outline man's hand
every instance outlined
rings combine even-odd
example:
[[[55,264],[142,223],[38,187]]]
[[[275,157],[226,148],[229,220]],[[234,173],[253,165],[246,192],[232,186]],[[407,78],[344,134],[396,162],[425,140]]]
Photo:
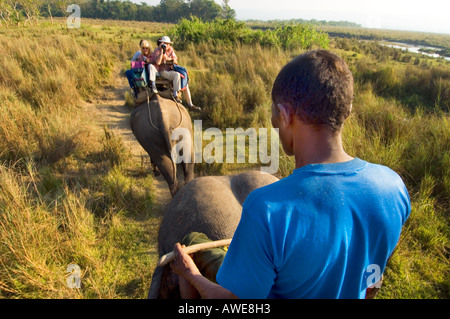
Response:
[[[159,47],[163,53],[164,54],[166,53],[167,45],[165,43],[161,43],[159,46]]]
[[[191,256],[190,256],[182,249],[186,246],[182,246],[178,243],[174,246],[175,259],[170,265],[173,271],[177,274],[183,277],[195,276],[201,274],[194,262]]]
[[[182,278],[194,288],[199,293],[202,298],[211,299],[233,299],[237,298],[234,294],[219,285],[208,280],[207,278],[203,277],[198,268],[191,257],[183,250],[181,245],[178,243],[174,246],[175,260],[170,265],[173,271],[180,276],[180,283]]]

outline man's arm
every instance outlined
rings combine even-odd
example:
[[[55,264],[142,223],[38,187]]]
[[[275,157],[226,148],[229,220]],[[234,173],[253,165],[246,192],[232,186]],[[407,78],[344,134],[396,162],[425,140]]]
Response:
[[[212,282],[202,275],[191,257],[184,251],[179,243],[174,246],[175,260],[171,264],[172,270],[187,281],[192,286],[197,290],[202,298],[207,299],[237,299],[238,297],[228,290],[215,283]]]
[[[169,61],[170,60],[172,62],[174,63],[172,64],[178,64],[178,59],[176,54],[174,50],[173,49],[172,47],[172,51],[170,57]]]
[[[158,49],[157,47],[153,53],[152,52],[151,58],[151,62],[152,64],[161,65],[163,61],[163,57],[164,55],[161,48],[159,46]]]

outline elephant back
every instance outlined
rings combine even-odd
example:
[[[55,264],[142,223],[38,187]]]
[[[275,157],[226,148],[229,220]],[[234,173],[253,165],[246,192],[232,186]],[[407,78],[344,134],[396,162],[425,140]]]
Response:
[[[159,251],[160,256],[172,251],[175,244],[183,239],[185,235],[195,231],[205,233],[211,240],[218,240],[232,237],[240,220],[243,204],[248,195],[256,188],[262,187],[277,181],[276,177],[256,171],[252,171],[236,175],[201,177],[190,182],[175,195],[167,207],[160,227],[158,239]],[[180,298],[178,286],[178,277],[173,274],[169,266],[155,268],[148,298],[153,299],[160,298],[167,299]]]
[[[240,220],[243,204],[249,193],[255,189],[272,183],[278,180],[275,176],[254,171],[230,176],[210,176],[198,178],[185,185],[183,189],[179,191],[168,205],[160,228],[158,241],[160,256],[173,250],[175,243],[180,242],[184,236],[192,232],[201,232],[207,235],[212,240],[231,238]]]
[[[171,99],[163,98],[157,95],[151,101],[150,106],[151,110],[155,109],[155,113],[161,114],[160,123],[162,127],[161,128],[170,134],[176,129],[181,127],[188,128],[192,133],[192,125],[191,118],[185,107]],[[158,117],[158,114],[154,115]],[[153,111],[151,113],[153,116]]]

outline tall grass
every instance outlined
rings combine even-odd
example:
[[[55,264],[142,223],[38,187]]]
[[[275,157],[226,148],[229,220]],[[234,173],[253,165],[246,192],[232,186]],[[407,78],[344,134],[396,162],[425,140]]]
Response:
[[[135,188],[131,179],[124,177],[121,173],[113,172],[102,180],[96,190],[98,196],[102,194],[101,200],[104,206],[103,215],[99,216],[95,214],[100,202],[100,197],[96,197],[96,203],[92,203],[92,196],[85,192],[77,193],[62,181],[59,187],[53,184],[55,194],[50,196],[35,167],[28,163],[29,173],[21,176],[11,168],[0,165],[0,240],[0,295],[9,298],[90,298],[144,297],[149,283],[149,269],[153,266],[148,255],[151,251],[149,242],[154,242],[134,218],[143,218],[152,206],[153,199],[148,194],[152,192],[151,179],[146,182],[146,187]],[[71,289],[67,284],[68,277],[67,268],[69,264],[77,264],[82,270],[82,289]],[[139,196],[147,198],[148,207],[128,207],[129,203],[145,203]],[[141,259],[139,263],[133,263],[136,259]],[[154,227],[147,223],[148,228]]]
[[[146,295],[156,254],[155,245],[159,214],[155,207],[153,177],[136,173],[142,170],[137,163],[132,163],[122,140],[107,129],[99,129],[94,109],[82,101],[93,99],[105,85],[111,85],[121,57],[125,58],[134,53],[137,43],[116,38],[112,41],[107,33],[88,27],[72,31],[49,26],[39,29],[1,30],[0,45],[0,107],[0,296],[8,298],[140,298]],[[70,289],[66,281],[70,274],[66,270],[69,264],[77,264],[81,269],[82,289]]]
[[[272,84],[278,72],[286,61],[299,51],[290,52],[281,50],[277,48],[264,48],[257,44],[253,46],[237,44],[231,47],[224,45],[220,45],[212,47],[206,43],[199,45],[189,45],[187,50],[183,51],[183,56],[187,56],[185,64],[193,67],[189,67],[191,82],[190,86],[195,102],[205,108],[201,117],[211,125],[218,128],[239,127],[239,125],[249,126],[263,109],[270,109],[270,96]]]
[[[376,94],[386,98],[394,98],[412,110],[421,107],[429,111],[442,110],[448,113],[450,109],[450,77],[449,62],[443,59],[429,59],[419,55],[380,45],[375,42],[362,42],[346,39],[339,39],[333,42],[337,48],[343,49],[348,53],[354,53],[349,60],[353,60],[354,65],[352,69],[356,82],[363,84],[370,84]]]
[[[77,107],[81,98],[86,98],[101,86],[102,82],[109,76],[113,64],[111,53],[98,47],[94,44],[83,45],[64,35],[58,35],[50,39],[46,37],[36,39],[32,37],[25,37],[14,39],[4,38],[0,39],[1,54],[0,65],[3,71],[0,76],[0,100],[2,104],[2,122],[0,126],[0,147],[3,151],[2,158],[13,162],[21,158],[33,158],[39,160],[44,160],[48,163],[54,163],[78,150],[82,151],[83,141],[87,133],[83,110]]]
[[[2,212],[0,216],[1,234],[0,274],[1,278],[0,285],[1,296],[8,297],[38,298],[46,296],[55,298],[70,297],[78,297],[77,291],[69,289],[65,283],[66,279],[65,269],[71,262],[83,265],[90,265],[98,258],[95,244],[96,240],[93,216],[83,205],[83,200],[76,197],[65,187],[58,199],[46,205],[40,198],[41,194],[37,193],[37,197],[28,196],[36,185],[32,175],[32,166],[28,176],[19,177],[13,170],[2,165],[0,169],[0,175],[2,182],[0,186],[0,206]]]

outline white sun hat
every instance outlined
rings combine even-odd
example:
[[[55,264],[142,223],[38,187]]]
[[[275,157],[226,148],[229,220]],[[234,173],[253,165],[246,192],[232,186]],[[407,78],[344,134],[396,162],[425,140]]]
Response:
[[[168,36],[163,36],[159,41],[159,42],[170,43],[168,44],[173,44]]]

